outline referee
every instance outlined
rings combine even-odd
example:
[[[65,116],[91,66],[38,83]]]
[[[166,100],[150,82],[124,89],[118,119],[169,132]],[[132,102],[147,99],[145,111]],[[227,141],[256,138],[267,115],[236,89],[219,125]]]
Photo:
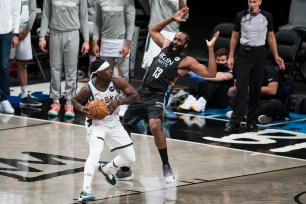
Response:
[[[274,33],[273,19],[272,15],[268,12],[260,9],[260,5],[262,4],[262,0],[248,0],[248,9],[237,13],[235,19],[235,25],[231,37],[229,58],[227,63],[229,68],[233,69],[235,51],[239,38],[239,47],[237,50],[237,56],[235,64],[236,80],[237,91],[236,98],[236,106],[233,110],[233,113],[228,124],[226,126],[224,132],[229,134],[240,132],[240,124],[244,119],[246,114],[247,131],[252,132],[257,132],[258,128],[256,124],[256,111],[260,97],[260,92],[265,72],[267,51],[265,47],[266,38],[274,56],[276,63],[279,65],[280,69],[286,69],[282,58],[278,55],[277,44]],[[249,94],[248,107],[247,104],[247,97]],[[247,109],[247,114],[245,113]]]

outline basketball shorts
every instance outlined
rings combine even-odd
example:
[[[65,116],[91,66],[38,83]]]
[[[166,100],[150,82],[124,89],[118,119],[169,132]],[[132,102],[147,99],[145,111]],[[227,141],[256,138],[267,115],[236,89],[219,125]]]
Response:
[[[126,132],[121,123],[120,120],[115,120],[111,121],[106,121],[102,124],[97,125],[99,126],[92,125],[89,127],[87,127],[87,137],[86,137],[88,144],[93,143],[91,142],[99,141],[103,140],[105,144],[107,144],[110,150],[113,151],[127,147],[133,145],[133,143],[127,132]]]
[[[10,55],[10,59],[14,59],[14,58],[18,61],[27,61],[32,60],[32,49],[31,40],[31,36],[30,31],[24,40],[20,41],[16,48],[11,48]],[[21,31],[24,28],[20,28]]]
[[[165,94],[145,94],[141,93],[141,97],[140,101],[129,105],[128,108],[125,113],[123,119],[123,125],[126,125],[132,127],[136,127],[139,121],[143,119],[147,120],[151,118],[159,118],[162,122],[163,118],[163,112],[165,105],[165,98],[166,100]]]

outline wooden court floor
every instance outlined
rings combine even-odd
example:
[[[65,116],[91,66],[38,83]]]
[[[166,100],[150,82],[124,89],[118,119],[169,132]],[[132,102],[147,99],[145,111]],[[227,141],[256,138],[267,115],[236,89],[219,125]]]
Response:
[[[241,150],[229,147],[222,147],[217,145],[178,140],[168,138],[169,159],[177,180],[176,184],[166,185],[162,174],[160,158],[155,146],[152,136],[140,134],[133,134],[132,138],[134,142],[137,160],[132,166],[135,178],[131,181],[118,181],[117,186],[112,186],[105,181],[103,176],[99,172],[95,174],[92,190],[97,199],[94,203],[106,203],[161,204],[167,203],[240,204],[257,204],[261,203],[276,204],[306,203],[306,160],[252,151]],[[82,189],[83,167],[88,154],[88,149],[85,138],[85,126],[16,116],[11,116],[0,114],[0,203],[24,204],[59,203],[77,203],[77,199]],[[106,148],[101,156],[101,161],[109,161],[115,155]]]

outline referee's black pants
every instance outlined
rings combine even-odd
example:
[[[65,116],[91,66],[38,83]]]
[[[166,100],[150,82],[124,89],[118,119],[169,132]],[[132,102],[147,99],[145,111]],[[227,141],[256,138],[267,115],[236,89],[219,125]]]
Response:
[[[234,68],[236,73],[236,82],[237,92],[235,100],[236,102],[231,119],[230,118],[230,123],[238,125],[244,120],[246,114],[247,117],[246,120],[247,124],[251,124],[256,123],[256,111],[260,97],[260,92],[264,77],[266,64],[266,50],[265,46],[252,47],[248,46],[244,46],[240,45],[237,55],[237,57]],[[247,97],[249,97],[248,103],[247,107]],[[246,112],[246,107],[247,109],[247,115]]]

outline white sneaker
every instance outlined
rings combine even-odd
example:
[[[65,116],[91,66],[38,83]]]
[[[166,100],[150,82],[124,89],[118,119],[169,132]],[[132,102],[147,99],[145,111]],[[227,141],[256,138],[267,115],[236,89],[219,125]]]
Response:
[[[206,103],[207,103],[205,99],[202,97],[200,97],[197,101],[190,106],[190,110],[191,109],[197,112],[201,112],[205,111]]]
[[[258,122],[262,124],[267,124],[271,122],[272,120],[272,118],[268,116],[264,115],[260,115],[258,118]]]
[[[118,112],[119,117],[123,117],[128,107],[128,105],[126,104],[122,105],[120,105],[120,107],[119,114]]]
[[[188,92],[187,92],[182,89],[179,90],[179,91],[173,94],[171,101],[173,103],[177,102],[181,102],[185,100],[188,96],[189,95]]]
[[[226,113],[226,117],[229,119],[232,117],[233,111],[229,111]]]
[[[165,183],[167,184],[171,183],[175,183],[176,181],[175,177],[170,166],[167,164],[165,165],[163,165],[163,172],[165,179]]]
[[[1,102],[0,105],[0,112],[8,114],[14,114],[14,112],[15,112],[13,108],[8,100],[5,100]]]
[[[189,95],[185,101],[184,102],[184,103],[178,106],[179,109],[188,110],[190,110],[190,106],[195,103],[197,102],[195,101],[197,101],[195,97],[191,95]]]

